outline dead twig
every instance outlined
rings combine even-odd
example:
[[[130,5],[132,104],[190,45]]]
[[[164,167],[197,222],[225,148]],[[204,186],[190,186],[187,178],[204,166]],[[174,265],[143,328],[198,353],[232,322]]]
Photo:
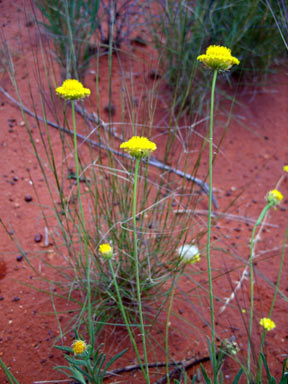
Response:
[[[199,186],[203,192],[209,195],[209,186],[205,182],[200,179],[189,174],[169,166],[152,156],[142,161],[146,162],[150,165],[162,170],[173,173],[188,180],[193,182]],[[31,116],[53,127],[72,136],[74,131],[67,129],[69,128],[62,127],[53,122],[44,119],[40,116],[31,111],[21,103],[16,100],[1,87],[0,86],[0,90],[7,98],[21,109]],[[129,159],[133,159],[130,155],[122,151],[118,151],[100,143],[90,139],[81,134],[77,133],[77,138],[82,140],[84,143],[88,143],[93,146],[98,147],[106,151],[109,151],[118,156],[124,157]],[[212,193],[212,202],[216,210],[218,207],[217,200]],[[98,118],[98,124],[103,126],[104,122]],[[96,119],[97,114],[94,118]],[[79,107],[77,109],[79,112]]]
[[[210,360],[210,356],[203,356],[205,357],[198,358],[194,358],[190,360],[184,360],[174,364],[176,365],[177,363],[177,367],[169,372],[169,378],[171,379],[175,377],[176,375],[180,375],[183,371],[186,371],[194,366],[199,364]],[[154,384],[163,384],[167,382],[167,376],[166,374],[161,377],[161,378],[157,380]]]

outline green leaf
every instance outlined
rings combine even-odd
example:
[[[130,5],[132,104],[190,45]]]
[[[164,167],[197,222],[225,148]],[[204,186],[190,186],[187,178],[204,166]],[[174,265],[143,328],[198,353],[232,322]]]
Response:
[[[269,384],[271,379],[272,381],[273,377],[271,375],[267,362],[267,361],[263,353],[262,352],[260,353],[263,363],[263,364],[265,368],[269,381]]]
[[[84,377],[79,371],[76,370],[72,373],[74,374],[73,379],[79,380],[78,381],[82,384],[86,384],[86,381]]]
[[[212,384],[212,382],[210,378],[209,378],[205,369],[203,365],[201,363],[200,365],[201,371],[204,377],[206,384]]]
[[[0,359],[0,365],[2,368],[4,372],[10,383],[11,384],[19,384],[17,380],[7,367],[4,362]]]
[[[243,372],[243,371],[242,367],[238,372],[233,381],[232,384],[238,384],[238,383]]]
[[[117,354],[113,357],[111,359],[107,364],[105,367],[105,374],[107,371],[113,363],[125,354],[128,350],[128,348],[127,348],[125,349],[119,353]]]
[[[67,352],[73,353],[73,349],[71,347],[61,346],[55,345],[54,347],[59,350]]]

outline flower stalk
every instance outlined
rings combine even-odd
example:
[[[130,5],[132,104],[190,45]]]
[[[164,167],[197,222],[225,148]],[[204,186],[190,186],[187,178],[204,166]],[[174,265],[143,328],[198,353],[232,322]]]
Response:
[[[57,95],[65,100],[71,101],[72,114],[73,132],[74,154],[75,159],[76,175],[76,179],[78,200],[80,215],[80,229],[83,233],[85,260],[86,279],[87,283],[86,287],[87,291],[87,299],[88,321],[88,331],[91,344],[94,340],[91,300],[90,272],[88,246],[87,231],[86,233],[85,220],[84,213],[82,204],[80,188],[80,177],[78,156],[77,137],[76,125],[75,110],[75,100],[80,100],[90,96],[91,92],[90,89],[84,87],[82,83],[75,79],[66,79],[60,87],[57,87],[55,91]],[[80,261],[83,266],[82,256],[80,252]]]
[[[76,176],[77,189],[79,208],[80,211],[81,225],[83,232],[84,248],[85,260],[86,276],[87,286],[86,284],[87,292],[87,299],[88,321],[88,328],[89,340],[94,340],[92,318],[91,297],[90,271],[88,249],[88,243],[86,230],[85,223],[84,213],[82,204],[80,188],[80,177],[78,156],[77,139],[76,125],[75,112],[75,107],[73,99],[71,102],[72,110],[73,129],[74,149],[75,158]]]
[[[136,281],[137,301],[139,313],[140,323],[140,327],[142,339],[145,368],[146,372],[145,379],[147,384],[150,384],[148,361],[147,353],[145,332],[143,315],[141,297],[141,291],[139,271],[138,247],[137,240],[136,210],[137,206],[137,186],[140,160],[145,157],[149,156],[157,147],[155,143],[150,141],[146,137],[132,136],[127,142],[123,142],[120,146],[120,148],[129,153],[133,157],[135,158],[134,186],[133,191],[133,204],[132,208],[133,228],[134,252],[135,274]]]
[[[140,327],[142,339],[144,358],[146,373],[145,379],[148,384],[150,383],[149,372],[147,352],[146,345],[146,341],[144,324],[142,307],[141,296],[140,278],[139,273],[138,247],[137,242],[137,235],[136,214],[137,192],[137,183],[140,160],[140,157],[136,157],[135,168],[134,180],[133,199],[133,210],[132,214],[133,218],[133,228],[134,250],[135,273],[136,281],[137,298],[139,314],[140,322]]]
[[[212,338],[211,342],[212,354],[212,361],[214,380],[215,384],[218,382],[216,364],[217,366],[216,355],[216,348],[215,325],[214,311],[213,288],[212,278],[211,259],[211,252],[210,254],[211,246],[211,227],[212,205],[212,193],[213,183],[212,179],[213,167],[213,129],[214,107],[214,101],[215,89],[218,71],[219,70],[215,69],[213,75],[212,85],[211,92],[210,115],[209,134],[209,197],[208,220],[207,245],[207,260],[208,270],[209,292],[210,309],[211,327],[211,334]]]
[[[197,60],[204,64],[209,69],[213,70],[213,77],[211,89],[210,115],[209,132],[209,197],[208,220],[207,243],[207,260],[208,270],[209,292],[211,326],[211,351],[212,355],[211,357],[212,361],[214,384],[218,384],[218,372],[216,350],[215,324],[214,309],[212,275],[210,250],[211,246],[210,244],[211,240],[211,227],[212,205],[212,192],[213,184],[212,180],[213,162],[213,131],[214,109],[214,99],[217,76],[218,72],[230,70],[233,65],[237,65],[241,62],[235,57],[233,57],[229,48],[222,46],[211,45],[207,48],[206,53],[197,57]]]
[[[267,202],[265,206],[261,212],[258,218],[252,231],[251,239],[250,244],[250,256],[249,260],[250,274],[250,305],[249,318],[248,339],[247,362],[247,376],[248,382],[250,382],[251,370],[251,341],[253,325],[254,298],[254,276],[253,261],[255,257],[255,236],[257,228],[264,221],[266,216],[271,208],[276,206],[280,203],[283,198],[283,194],[276,189],[272,189],[274,190],[269,191],[266,198]],[[264,328],[268,330],[265,326],[266,326],[267,322],[262,319]],[[262,348],[262,341],[261,343],[261,350]]]

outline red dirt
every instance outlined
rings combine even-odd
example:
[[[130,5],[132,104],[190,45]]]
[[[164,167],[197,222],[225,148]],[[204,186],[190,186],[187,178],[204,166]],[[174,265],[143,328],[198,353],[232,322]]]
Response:
[[[30,287],[47,287],[42,281],[36,278],[34,272],[24,259],[17,258],[20,254],[13,240],[17,240],[33,262],[34,267],[44,276],[51,277],[51,270],[32,256],[44,251],[46,259],[54,261],[53,246],[43,247],[43,239],[39,242],[33,241],[36,234],[43,234],[44,225],[40,215],[39,203],[32,184],[32,179],[42,204],[48,199],[48,194],[28,137],[19,108],[0,93],[1,127],[0,145],[1,183],[1,218],[9,230],[11,239],[2,227],[0,231],[1,248],[0,259],[0,357],[8,365],[21,384],[29,384],[42,380],[64,380],[63,375],[53,371],[53,367],[62,361],[61,355],[52,346],[59,332],[55,316],[46,314],[53,311],[49,295]],[[256,219],[264,206],[266,193],[274,188],[283,173],[283,165],[288,163],[287,115],[288,75],[286,68],[281,68],[276,75],[271,75],[266,86],[257,89],[257,93],[244,92],[236,97],[242,106],[236,106],[215,164],[213,182],[221,213],[243,189],[243,192],[228,212],[246,218]],[[1,26],[14,60],[16,76],[24,104],[32,109],[28,80],[32,89],[38,89],[38,84],[33,75],[33,53],[39,55],[39,45],[36,26],[27,22],[31,16],[25,16],[22,1],[1,0],[0,4]],[[231,287],[243,272],[243,262],[237,262],[236,257],[248,260],[252,225],[227,217],[219,221],[212,234],[213,244],[220,249],[212,253],[214,276],[220,275],[214,282],[215,295],[222,300],[231,294]],[[274,290],[268,285],[263,276],[276,283],[282,244],[287,223],[287,198],[280,207],[270,213],[268,222],[275,226],[265,226],[257,251],[264,251],[255,264],[255,310],[254,341],[258,347],[260,336],[259,319],[268,315]],[[175,300],[175,311],[183,318],[195,323],[195,329],[187,327],[173,316],[171,320],[171,355],[176,361],[196,355],[207,356],[206,336],[208,328],[202,319],[209,321],[207,294],[202,299],[202,306],[198,308],[200,317],[196,315],[192,305],[182,299],[178,294]],[[217,332],[221,338],[228,338],[234,335],[241,349],[240,356],[247,350],[247,338],[243,320],[247,318],[249,304],[249,288],[247,280],[238,293],[239,304],[247,313],[242,315],[234,302],[223,314],[217,315],[222,303],[216,301]],[[279,379],[284,359],[287,355],[288,330],[287,325],[287,302],[278,295],[273,315],[277,328],[267,334],[265,350],[273,374]],[[139,60],[134,67],[135,94],[141,99],[153,85],[153,81],[147,76],[151,68],[156,68],[156,61],[148,60],[153,50],[149,47],[134,46],[134,52]],[[120,93],[124,70],[129,71],[129,62],[124,60],[125,68],[116,63],[113,69],[113,100],[116,110],[114,121],[121,121],[121,104]],[[100,87],[101,97],[100,108],[101,116],[107,117],[103,111],[108,101],[108,75],[107,56],[100,59]],[[220,142],[226,121],[220,113],[215,128],[215,144]],[[15,98],[15,93],[6,72],[1,71],[1,86]],[[86,104],[93,111],[94,74],[88,73],[84,83],[92,89],[92,96]],[[288,291],[288,269],[285,261],[280,289],[284,296]],[[228,362],[224,365],[225,382],[230,384],[235,368]],[[144,381],[129,374],[124,377],[117,377],[117,382],[139,383]],[[186,293],[196,287],[183,276],[179,287]],[[207,173],[208,154],[204,151],[199,174],[203,176]],[[204,272],[199,282],[208,288],[205,260],[197,270]],[[59,136],[55,131],[52,144],[56,154],[61,147]],[[155,120],[160,121],[163,116],[164,103],[158,103]],[[288,190],[287,178],[284,178],[279,188],[286,197]],[[234,258],[220,250],[228,247],[233,250]],[[124,337],[114,330],[114,345],[118,346],[117,337]],[[70,310],[69,303],[62,301],[62,310]],[[33,133],[34,140],[41,140],[36,128]],[[207,199],[202,199],[201,208],[207,209]],[[161,142],[157,141],[159,151],[157,155],[161,160]],[[0,382],[5,384],[6,380],[0,370]],[[69,345],[72,338],[68,335],[63,340]],[[63,315],[59,321],[65,323],[68,315]],[[176,155],[183,149],[180,145],[175,150]],[[39,100],[36,99],[37,110],[41,111]],[[205,135],[205,127],[200,127],[199,132]],[[25,201],[26,195],[31,195],[32,201]],[[40,153],[44,156],[43,148],[39,146]],[[29,117],[32,126],[36,123]]]

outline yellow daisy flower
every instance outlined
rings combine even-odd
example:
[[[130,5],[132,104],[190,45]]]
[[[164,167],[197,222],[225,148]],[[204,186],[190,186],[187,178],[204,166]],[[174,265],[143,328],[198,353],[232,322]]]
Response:
[[[157,148],[156,143],[152,142],[145,137],[133,136],[129,141],[125,142],[120,145],[120,148],[123,149],[131,155],[137,158],[147,157],[152,152],[156,150]]]
[[[102,243],[99,247],[99,251],[102,257],[106,259],[110,259],[113,255],[113,248],[107,243],[103,244]]]
[[[197,57],[197,60],[203,63],[203,64],[211,69],[223,71],[226,71],[230,69],[234,64],[238,65],[240,62],[237,58],[232,56],[231,54],[231,50],[229,48],[222,46],[212,45],[207,48],[206,53]]]
[[[288,172],[288,165],[284,165],[286,166],[283,166],[283,170],[286,172]]]
[[[87,348],[87,343],[86,345],[85,341],[81,340],[75,340],[72,345],[72,348],[75,355],[81,354],[85,352]]]
[[[275,206],[276,205],[279,204],[283,198],[283,196],[281,192],[275,189],[270,191],[269,191],[266,198],[268,202],[273,202]]]
[[[56,94],[62,98],[66,99],[67,100],[78,100],[90,96],[91,92],[90,89],[84,87],[82,83],[75,79],[68,79],[63,82],[62,86],[56,88]]]
[[[269,331],[275,328],[276,326],[276,325],[271,319],[267,318],[262,318],[260,321],[260,325],[263,326],[264,329],[268,331]]]

